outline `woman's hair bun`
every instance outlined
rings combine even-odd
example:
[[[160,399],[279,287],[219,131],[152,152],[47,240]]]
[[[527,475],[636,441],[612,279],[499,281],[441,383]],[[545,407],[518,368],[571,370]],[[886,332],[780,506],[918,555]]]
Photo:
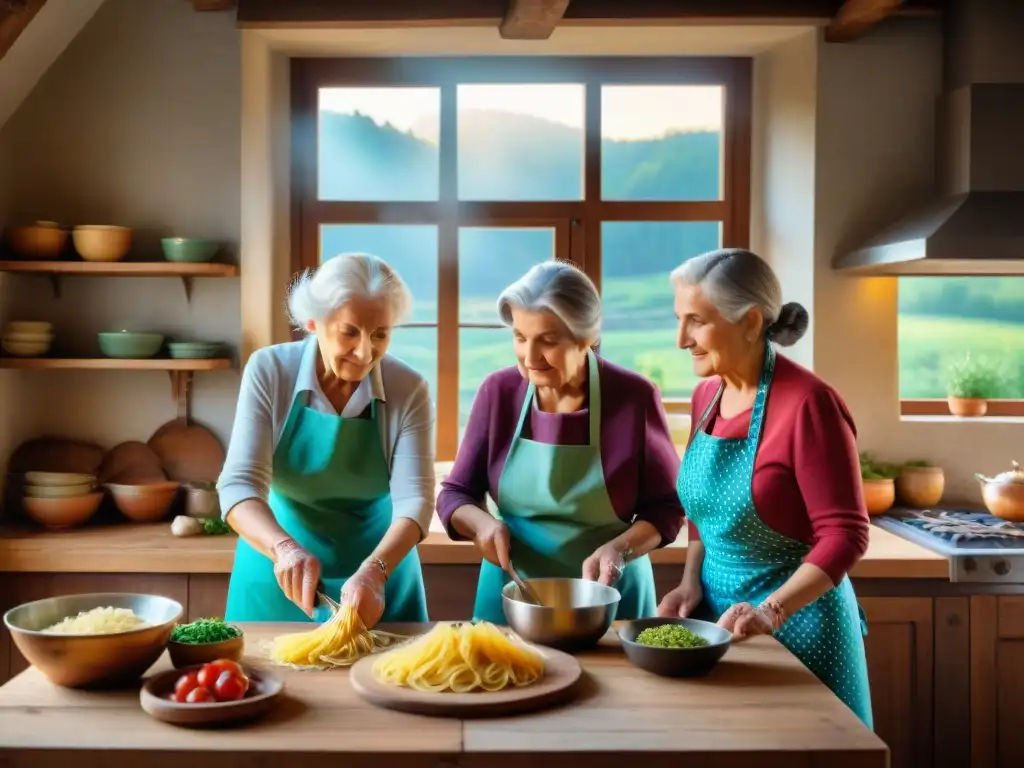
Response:
[[[809,327],[809,313],[802,305],[796,302],[789,302],[782,306],[778,319],[768,327],[766,334],[768,339],[782,346],[791,346],[801,339]]]

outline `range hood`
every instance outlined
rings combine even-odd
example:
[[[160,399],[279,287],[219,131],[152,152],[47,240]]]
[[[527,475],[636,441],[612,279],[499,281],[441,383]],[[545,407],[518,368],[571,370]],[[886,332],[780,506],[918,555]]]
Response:
[[[1001,0],[950,0],[945,10],[944,93],[938,97],[936,107],[936,189],[934,197],[894,221],[855,250],[838,256],[834,269],[872,275],[1024,275],[1024,50],[1024,3]]]

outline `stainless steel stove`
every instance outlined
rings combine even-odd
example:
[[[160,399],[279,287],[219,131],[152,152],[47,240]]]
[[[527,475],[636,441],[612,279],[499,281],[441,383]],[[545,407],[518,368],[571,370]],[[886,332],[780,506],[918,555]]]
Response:
[[[999,584],[1024,584],[1024,524],[1011,522],[992,516],[983,510],[962,508],[919,510],[896,508],[873,520],[880,527],[948,558],[950,565],[950,581],[957,582]]]

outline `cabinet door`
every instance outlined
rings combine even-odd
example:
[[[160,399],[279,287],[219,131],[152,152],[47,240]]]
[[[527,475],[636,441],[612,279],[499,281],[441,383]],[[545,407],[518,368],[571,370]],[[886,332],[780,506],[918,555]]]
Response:
[[[876,734],[890,747],[892,768],[914,768],[933,765],[932,741],[933,607],[931,598],[865,598],[859,600],[868,620],[868,635],[865,639],[872,696],[873,714]]]
[[[971,597],[971,640],[970,653],[971,675],[971,720],[972,768],[1018,768],[1024,758],[1024,731],[1020,724],[1020,699],[1024,686],[1024,596],[986,596]]]

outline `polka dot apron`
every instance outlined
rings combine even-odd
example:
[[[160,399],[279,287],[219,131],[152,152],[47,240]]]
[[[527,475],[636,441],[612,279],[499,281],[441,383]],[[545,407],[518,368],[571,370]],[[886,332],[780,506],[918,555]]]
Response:
[[[715,621],[734,603],[745,602],[757,605],[780,587],[798,570],[811,546],[776,532],[761,521],[754,505],[752,487],[755,458],[760,439],[767,398],[775,367],[775,351],[769,343],[746,438],[723,438],[704,433],[706,421],[723,393],[722,385],[698,421],[680,471],[676,490],[689,519],[695,525],[706,548],[702,576],[705,615]],[[866,624],[848,576],[841,583],[794,615],[773,635],[855,712],[870,729],[873,725],[864,640]]]

